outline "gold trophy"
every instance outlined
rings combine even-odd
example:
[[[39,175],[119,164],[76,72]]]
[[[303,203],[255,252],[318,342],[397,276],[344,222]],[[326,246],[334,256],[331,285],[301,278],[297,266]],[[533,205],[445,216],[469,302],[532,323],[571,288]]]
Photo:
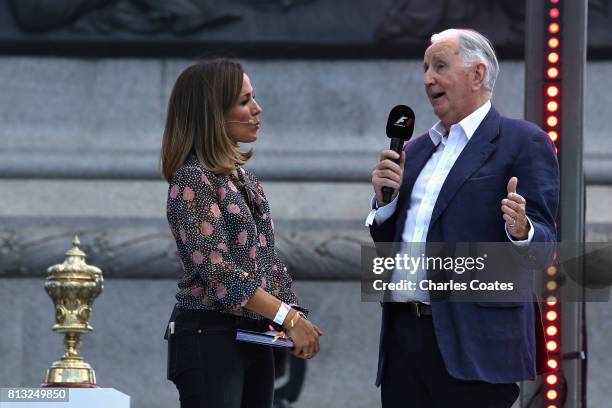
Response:
[[[72,243],[73,247],[66,252],[66,257],[63,263],[52,266],[47,271],[48,276],[45,283],[45,290],[52,299],[55,307],[55,323],[53,330],[60,333],[64,333],[65,352],[59,361],[54,362],[46,371],[44,386],[53,387],[96,387],[95,371],[79,354],[80,336],[93,330],[89,323],[91,315],[93,300],[103,291],[103,278],[101,269],[85,263],[86,254],[79,248],[80,242],[76,235]]]

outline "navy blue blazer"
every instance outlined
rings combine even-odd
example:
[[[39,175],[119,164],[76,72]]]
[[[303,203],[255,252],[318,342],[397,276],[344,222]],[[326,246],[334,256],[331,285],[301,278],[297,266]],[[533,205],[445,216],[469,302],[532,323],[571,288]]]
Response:
[[[554,146],[544,131],[529,122],[503,117],[492,107],[456,161],[443,185],[434,207],[426,242],[508,242],[501,211],[501,200],[507,196],[507,183],[512,176],[518,177],[517,192],[527,200],[526,212],[534,227],[533,242],[556,242],[555,222],[559,198],[559,171]],[[448,372],[455,378],[467,380],[480,380],[492,383],[506,383],[535,379],[536,375],[545,371],[547,355],[538,303],[507,303],[432,302],[432,318],[438,344]],[[402,184],[395,213],[383,223],[371,225],[370,231],[374,242],[400,242],[415,180],[436,148],[427,133],[409,142],[404,148],[406,158]],[[383,303],[381,334],[378,369],[376,384],[380,385],[384,371],[388,311]]]

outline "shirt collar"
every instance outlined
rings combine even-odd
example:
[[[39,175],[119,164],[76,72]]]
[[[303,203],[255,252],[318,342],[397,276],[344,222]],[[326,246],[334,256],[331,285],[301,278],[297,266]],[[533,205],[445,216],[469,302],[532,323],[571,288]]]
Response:
[[[488,99],[483,105],[462,120],[458,123],[450,127],[460,126],[465,134],[468,140],[472,137],[478,127],[485,118],[491,108],[491,103]],[[429,136],[436,147],[442,141],[445,145],[445,139],[444,137],[447,133],[441,121],[438,121],[429,131]]]

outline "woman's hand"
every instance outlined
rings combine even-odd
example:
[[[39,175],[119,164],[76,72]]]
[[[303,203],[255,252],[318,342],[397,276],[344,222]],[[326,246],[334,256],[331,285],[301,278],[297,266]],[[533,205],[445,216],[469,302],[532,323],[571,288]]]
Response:
[[[319,343],[318,338],[323,334],[319,328],[308,320],[296,310],[292,308],[287,314],[282,325],[285,329],[287,334],[293,341],[295,346],[291,351],[292,354],[298,357],[306,359],[314,357],[319,351]],[[281,301],[264,290],[260,286],[244,306],[249,310],[273,320],[280,307]]]
[[[323,333],[319,328],[293,309],[292,308],[285,321],[284,327],[286,327],[288,336],[291,338],[294,344],[294,348],[290,352],[297,357],[305,359],[313,358],[320,351],[319,338]],[[293,327],[291,327],[291,322],[293,319]]]

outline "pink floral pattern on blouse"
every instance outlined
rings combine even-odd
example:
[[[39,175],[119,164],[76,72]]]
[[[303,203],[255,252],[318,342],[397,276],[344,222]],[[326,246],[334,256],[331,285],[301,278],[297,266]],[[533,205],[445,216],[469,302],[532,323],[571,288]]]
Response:
[[[241,177],[219,177],[199,164],[195,156],[190,156],[169,182],[167,204],[167,218],[176,242],[183,269],[183,273],[178,282],[179,291],[176,296],[180,308],[214,310],[258,319],[262,318],[243,307],[259,286],[288,304],[297,304],[297,299],[291,288],[291,279],[285,266],[275,251],[273,230],[269,207],[262,188],[256,177],[246,170],[240,169]]]

